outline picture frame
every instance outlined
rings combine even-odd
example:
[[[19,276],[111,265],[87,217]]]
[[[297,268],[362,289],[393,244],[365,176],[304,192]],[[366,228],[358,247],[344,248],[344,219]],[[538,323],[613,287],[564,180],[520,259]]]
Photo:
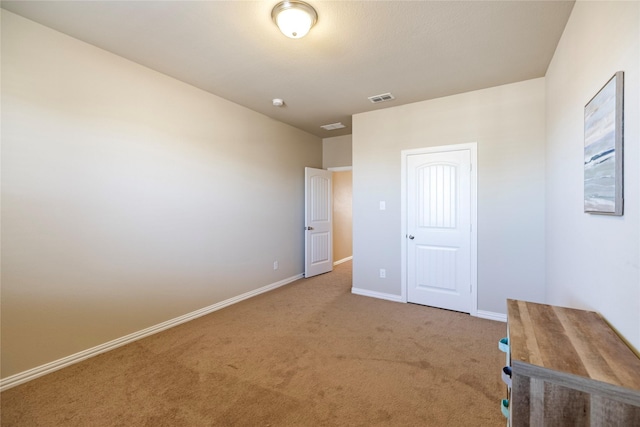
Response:
[[[623,215],[623,163],[624,71],[617,71],[585,106],[584,111],[584,212],[592,214],[613,215],[619,216]]]

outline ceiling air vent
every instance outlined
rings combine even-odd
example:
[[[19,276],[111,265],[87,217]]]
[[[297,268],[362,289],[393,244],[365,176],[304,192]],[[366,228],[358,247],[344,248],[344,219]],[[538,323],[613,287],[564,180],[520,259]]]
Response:
[[[382,94],[369,97],[367,98],[373,103],[378,103],[387,101],[395,99],[395,97],[390,93],[384,93],[386,94]]]
[[[322,128],[326,130],[333,130],[338,129],[345,128],[345,125],[340,122],[336,122],[338,123],[334,123],[320,126]]]

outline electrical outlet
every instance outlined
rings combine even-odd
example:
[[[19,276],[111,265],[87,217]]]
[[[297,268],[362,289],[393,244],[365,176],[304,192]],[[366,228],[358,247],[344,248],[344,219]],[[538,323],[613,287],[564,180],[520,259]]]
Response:
[[[386,278],[386,270],[384,269],[380,269],[379,272],[379,277],[382,278]]]
[[[381,211],[386,210],[386,202],[384,201],[380,201],[379,204],[379,208]]]
[[[273,270],[278,270],[279,266],[279,265],[278,261],[274,261],[273,266]]]

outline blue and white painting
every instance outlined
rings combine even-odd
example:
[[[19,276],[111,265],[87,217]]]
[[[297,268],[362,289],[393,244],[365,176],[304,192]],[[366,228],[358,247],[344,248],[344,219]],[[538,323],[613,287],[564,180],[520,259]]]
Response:
[[[620,168],[617,163],[616,153],[617,132],[621,132],[621,129],[617,129],[617,87],[618,81],[616,74],[585,107],[585,126],[584,133],[585,137],[584,158],[584,212],[622,214],[616,210],[617,204],[621,203],[617,186],[621,184]]]

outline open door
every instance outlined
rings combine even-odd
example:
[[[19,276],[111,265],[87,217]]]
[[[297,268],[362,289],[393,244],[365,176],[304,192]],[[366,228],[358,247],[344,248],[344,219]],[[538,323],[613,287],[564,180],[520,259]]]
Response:
[[[306,167],[305,173],[305,278],[328,272],[333,270],[332,207],[332,172],[320,169]]]

